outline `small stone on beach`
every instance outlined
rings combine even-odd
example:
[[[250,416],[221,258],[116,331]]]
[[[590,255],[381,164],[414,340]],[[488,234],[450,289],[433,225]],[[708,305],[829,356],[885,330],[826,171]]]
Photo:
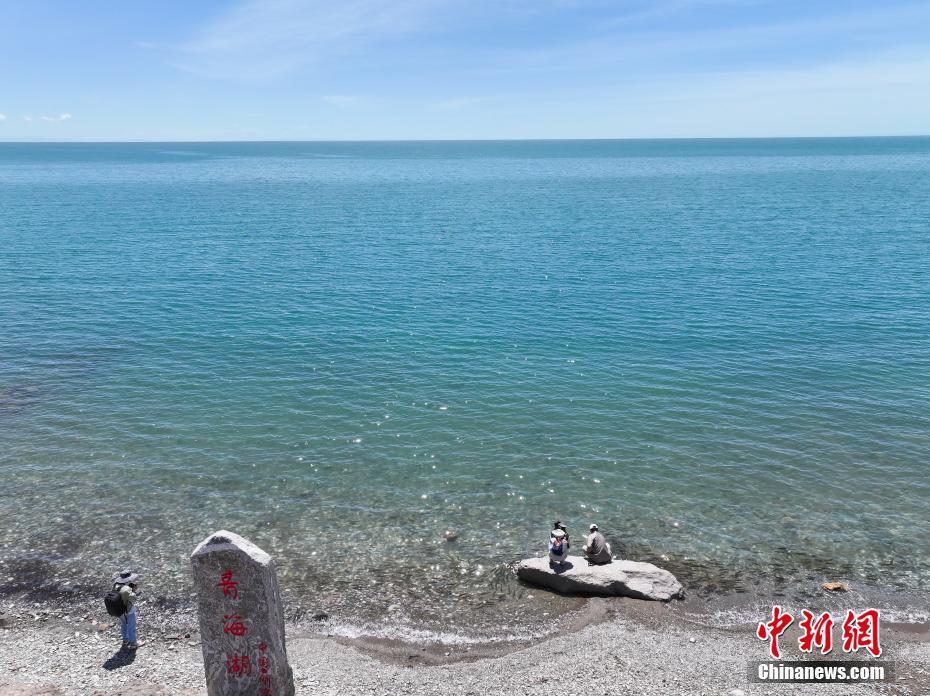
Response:
[[[836,592],[845,592],[849,590],[849,586],[844,583],[840,582],[825,582],[820,586],[825,590]]]
[[[452,530],[448,530],[444,532],[443,536],[446,541],[451,542],[456,541],[458,537],[458,533]]]

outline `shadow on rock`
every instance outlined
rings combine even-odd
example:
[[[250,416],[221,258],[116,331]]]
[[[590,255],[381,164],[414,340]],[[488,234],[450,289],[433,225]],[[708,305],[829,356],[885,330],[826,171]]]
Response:
[[[134,662],[136,655],[135,651],[120,649],[103,663],[103,669],[110,671],[130,665]]]
[[[550,562],[549,566],[552,571],[557,574],[561,574],[570,570],[575,567],[571,561],[566,561],[562,563],[552,563]]]

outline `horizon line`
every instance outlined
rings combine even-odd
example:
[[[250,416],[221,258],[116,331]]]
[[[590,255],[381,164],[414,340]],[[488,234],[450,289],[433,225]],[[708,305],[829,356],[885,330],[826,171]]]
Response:
[[[472,143],[495,142],[610,142],[623,141],[627,142],[650,141],[701,141],[798,140],[902,139],[930,137],[930,133],[922,134],[904,134],[882,135],[870,134],[825,136],[821,135],[737,136],[693,136],[569,138],[441,138],[407,139],[400,138],[340,139],[226,139],[211,140],[203,139],[134,139],[120,140],[72,139],[67,140],[16,138],[0,138],[0,144],[142,144],[167,143],[234,144],[300,143],[342,143],[346,144],[369,143]]]

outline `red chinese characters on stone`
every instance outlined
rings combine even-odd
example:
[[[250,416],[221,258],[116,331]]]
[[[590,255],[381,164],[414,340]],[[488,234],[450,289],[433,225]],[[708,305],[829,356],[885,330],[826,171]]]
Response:
[[[224,597],[233,599],[234,600],[238,598],[238,581],[234,581],[232,571],[227,570],[222,573],[220,582],[215,585],[221,588]]]
[[[249,654],[234,653],[226,655],[226,672],[238,679],[252,676],[253,670],[252,660]],[[247,632],[247,628],[241,616],[234,613],[223,615],[223,632],[238,638],[244,636]],[[232,571],[226,570],[221,575],[220,581],[215,585],[221,588],[224,597],[234,600],[238,598],[238,581],[234,580]]]
[[[223,620],[224,621],[223,632],[237,637],[241,637],[247,633],[247,629],[240,615],[236,614],[224,615]]]
[[[879,627],[880,613],[875,609],[868,609],[856,615],[853,611],[849,610],[843,623],[843,652],[856,652],[863,648],[875,657],[879,657],[883,651],[880,646]]]
[[[227,672],[238,678],[249,676],[252,674],[252,665],[249,655],[237,654],[227,655],[226,665]]]
[[[260,671],[259,683],[261,687],[260,692],[260,696],[271,696],[272,692],[271,688],[272,684],[272,679],[269,672],[270,660],[265,654],[267,650],[267,646],[263,641],[259,646],[260,657],[258,662]]]
[[[819,648],[822,655],[832,652],[833,646],[832,634],[834,622],[829,612],[824,612],[815,619],[813,613],[805,609],[801,612],[804,618],[799,625],[802,630],[802,634],[799,638],[799,648],[801,652],[811,653],[814,648]]]
[[[774,605],[772,611],[772,619],[768,622],[759,622],[757,629],[757,637],[761,640],[770,640],[769,650],[772,657],[778,659],[781,655],[778,643],[778,639],[787,629],[792,624],[794,620],[791,614],[783,612],[780,606]]]

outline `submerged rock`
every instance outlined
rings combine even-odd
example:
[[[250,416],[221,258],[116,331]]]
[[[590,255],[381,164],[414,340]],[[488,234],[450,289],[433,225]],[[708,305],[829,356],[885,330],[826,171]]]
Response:
[[[547,587],[561,593],[597,595],[614,595],[662,601],[683,597],[683,588],[673,574],[650,563],[621,560],[603,565],[590,565],[583,557],[569,556],[566,563],[561,566],[550,567],[548,557],[526,559],[517,564],[517,574],[519,578],[532,584]]]
[[[849,590],[849,587],[845,583],[839,582],[825,582],[820,586],[825,590],[836,592],[845,592]]]

